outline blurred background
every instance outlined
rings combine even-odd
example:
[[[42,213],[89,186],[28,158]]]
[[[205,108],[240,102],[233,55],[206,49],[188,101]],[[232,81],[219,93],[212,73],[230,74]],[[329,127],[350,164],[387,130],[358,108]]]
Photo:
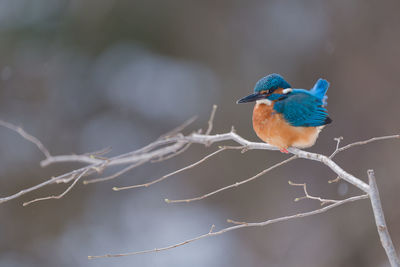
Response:
[[[218,104],[213,133],[224,133],[234,125],[240,135],[254,141],[258,140],[251,127],[252,105],[236,105],[235,101],[251,92],[256,80],[270,73],[281,73],[294,88],[310,88],[321,76],[331,82],[328,107],[333,123],[324,129],[312,151],[328,154],[335,149],[334,137],[344,136],[343,144],[372,137],[399,133],[399,113],[400,1],[235,1],[85,0],[0,0],[0,107],[1,119],[20,125],[43,142],[53,155],[90,152],[111,146],[110,156],[140,148],[195,115],[200,117],[186,132],[205,127],[213,104]],[[207,148],[197,145],[178,157],[165,162],[142,166],[113,181],[89,185],[78,184],[66,197],[22,207],[22,202],[38,197],[62,193],[66,185],[54,185],[0,205],[0,266],[308,266],[388,266],[384,251],[381,247],[368,200],[347,204],[323,214],[260,228],[249,228],[206,239],[165,252],[130,257],[88,260],[87,255],[127,252],[165,246],[206,233],[213,223],[217,229],[229,226],[225,219],[254,222],[312,210],[320,207],[320,203],[310,200],[294,202],[295,198],[303,195],[302,188],[288,186],[288,180],[308,184],[310,195],[339,199],[362,193],[345,182],[329,184],[328,180],[337,178],[329,169],[316,162],[297,160],[252,182],[201,201],[185,204],[165,204],[163,198],[177,199],[197,196],[247,178],[289,156],[269,151],[226,151],[200,166],[148,188],[113,192],[112,187],[146,182],[191,163],[216,150],[217,146]],[[375,169],[387,222],[394,242],[400,250],[399,167],[400,141],[390,140],[355,148],[337,155],[336,162],[349,172],[366,181],[366,170]],[[0,195],[4,197],[41,182],[53,176],[81,166],[77,164],[64,164],[43,168],[38,165],[43,156],[36,147],[7,129],[0,128]]]

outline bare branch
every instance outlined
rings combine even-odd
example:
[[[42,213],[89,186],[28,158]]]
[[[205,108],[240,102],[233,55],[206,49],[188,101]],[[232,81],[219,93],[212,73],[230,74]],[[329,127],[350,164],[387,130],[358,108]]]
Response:
[[[224,147],[206,156],[200,160],[192,164],[180,169],[163,176],[162,177],[147,183],[123,187],[113,187],[113,191],[118,191],[123,190],[136,188],[143,187],[147,187],[164,180],[171,176],[192,168],[198,165],[217,154],[227,149],[228,148]]]
[[[102,258],[114,257],[118,257],[142,254],[158,252],[171,249],[185,245],[204,238],[223,234],[227,232],[243,228],[250,227],[260,227],[275,223],[309,216],[319,214],[346,203],[351,202],[362,199],[368,198],[367,194],[363,195],[348,198],[316,210],[278,218],[256,223],[237,223],[237,225],[222,229],[216,232],[214,231],[210,231],[207,233],[185,241],[172,245],[166,247],[134,252],[123,253],[119,254],[110,254],[95,256],[88,256],[89,259]],[[236,222],[231,220],[229,221],[236,224]]]
[[[107,166],[113,166],[130,164],[131,165],[141,161],[150,160],[174,153],[180,150],[186,143],[194,143],[208,145],[217,142],[232,140],[245,147],[245,150],[261,149],[262,150],[278,150],[277,148],[268,144],[259,142],[251,142],[241,137],[233,131],[228,133],[212,135],[206,135],[195,133],[185,136],[178,134],[170,138],[155,141],[144,147],[134,151],[123,154],[107,159]],[[106,160],[91,157],[87,155],[64,155],[60,156],[53,156],[41,162],[42,167],[53,163],[60,162],[70,162],[72,161],[85,163],[89,163],[90,165],[56,177],[34,186],[23,190],[7,197],[0,198],[0,204],[19,197],[29,192],[34,191],[47,185],[55,183],[59,180],[65,179],[78,172],[79,173],[87,168],[92,169],[103,165]],[[289,148],[289,151],[300,158],[312,160],[321,162],[326,165],[339,176],[343,179],[359,188],[365,192],[369,193],[369,186],[361,180],[346,172],[334,162],[326,156],[319,154],[308,152],[294,148]],[[374,141],[394,138],[398,138],[398,135],[384,137],[377,137],[369,140],[357,142],[357,144],[362,144]],[[340,148],[340,152],[344,150],[348,146]]]
[[[150,154],[154,158],[166,155],[175,152],[181,148],[186,141],[181,139],[185,136],[178,134],[175,136],[167,139],[157,140],[151,143],[146,146],[139,149],[110,158],[109,160],[112,161],[112,165],[116,165],[127,164],[139,161],[143,158],[148,158]],[[83,155],[69,155],[51,156],[50,158],[46,159],[41,162],[41,166],[44,167],[54,163],[77,162],[92,164],[99,164],[105,161],[102,159],[96,158],[90,155],[85,154]],[[170,149],[167,147],[161,147],[170,144],[174,144],[169,147],[175,149]],[[180,139],[182,144],[175,144],[180,141]],[[156,153],[151,151],[156,149]],[[167,149],[169,151],[165,151],[163,148]]]
[[[26,140],[36,145],[38,148],[44,155],[47,158],[51,157],[51,155],[46,147],[35,137],[31,135],[22,129],[22,128],[8,122],[7,122],[0,120],[0,125],[16,132],[22,137]]]
[[[86,175],[89,175],[104,167],[122,165],[130,163],[134,163],[138,161],[148,161],[157,156],[169,154],[178,150],[185,144],[181,142],[178,142],[171,145],[164,147],[162,147],[156,150],[137,154],[136,155],[132,152],[121,155],[111,158],[107,160],[102,160],[96,159],[95,163],[61,175],[56,177],[53,177],[41,183],[29,188],[24,189],[19,192],[12,195],[6,197],[0,198],[0,204],[17,198],[23,195],[41,188],[48,185],[56,183],[68,181],[76,174],[78,174],[88,169]],[[142,152],[145,150],[156,147],[155,143],[159,144],[161,143],[165,144],[171,142],[163,140],[163,142],[157,141],[143,148],[136,151],[135,152],[139,151]],[[86,159],[88,156],[81,156]],[[80,157],[76,156],[72,155],[75,157]]]
[[[368,170],[368,174],[370,187],[370,198],[373,211],[378,232],[380,237],[381,243],[384,248],[390,263],[392,267],[400,267],[400,262],[399,258],[392,241],[386,224],[379,194],[378,188],[376,182],[375,175],[373,170]]]
[[[79,162],[88,164],[87,166],[50,179],[44,182],[29,188],[23,190],[10,196],[0,198],[1,203],[11,200],[50,184],[69,181],[74,178],[76,173],[80,173],[86,169],[90,169],[87,175],[93,173],[96,168],[105,168],[110,166],[131,165],[144,161],[148,162],[157,158],[161,159],[178,152],[189,143],[194,143],[206,145],[210,145],[217,142],[228,141],[234,141],[245,147],[244,150],[251,150],[255,149],[268,150],[278,150],[277,148],[268,144],[259,142],[251,142],[241,137],[232,130],[231,132],[222,134],[208,135],[201,134],[196,132],[186,136],[179,133],[171,137],[153,142],[146,146],[137,150],[116,156],[108,159],[96,157],[92,155],[70,155],[52,156],[48,153],[44,152],[43,153],[50,156],[41,162],[42,167],[53,163],[62,162]],[[321,162],[326,165],[340,177],[350,183],[354,185],[365,192],[369,193],[369,185],[364,182],[360,179],[346,172],[328,157],[323,155],[309,152],[294,148],[289,148],[290,152],[298,157]],[[395,134],[394,136],[376,137],[369,140],[357,142],[338,149],[339,152],[355,145],[365,144],[374,141],[400,137]],[[18,131],[40,147],[44,147],[41,143],[32,138],[24,132]],[[5,123],[1,124],[14,130],[19,130],[10,124]],[[210,125],[212,125],[213,114],[210,118]]]
[[[303,190],[306,196],[295,198],[294,201],[297,202],[304,199],[308,199],[317,200],[321,202],[321,205],[324,205],[330,203],[335,203],[340,202],[340,200],[324,199],[322,198],[309,195],[308,190],[307,192],[307,187],[306,183],[301,183],[301,184],[290,182],[292,181],[288,181],[289,185],[303,187]]]
[[[83,181],[83,184],[87,184],[101,182],[110,180],[118,177],[124,174],[133,169],[146,163],[148,161],[139,161],[127,167],[112,175],[105,177],[97,178]]]
[[[92,156],[90,155],[85,154],[81,155],[68,155],[52,156],[48,158],[47,158],[40,163],[41,167],[45,167],[51,164],[57,163],[74,162],[79,162],[89,164],[99,164],[103,162],[104,160]]]
[[[258,178],[268,172],[291,161],[297,158],[297,156],[293,156],[289,158],[272,166],[249,178],[240,182],[237,182],[228,186],[219,189],[209,193],[203,195],[198,197],[187,199],[173,200],[165,199],[165,202],[170,203],[179,203],[186,202],[186,203],[194,201],[201,200],[216,194],[220,192],[228,189],[237,187],[243,184],[251,181]]]
[[[331,159],[338,154],[338,153],[348,149],[355,146],[364,145],[372,142],[390,139],[399,139],[400,137],[400,135],[391,135],[389,136],[375,137],[367,140],[355,142],[339,148],[339,145],[340,141],[338,141],[336,150],[328,157]],[[340,138],[343,139],[343,137]]]
[[[6,197],[0,198],[0,204],[17,198],[22,196],[23,195],[28,193],[39,189],[43,187],[57,182],[57,180],[72,176],[73,175],[77,173],[79,173],[85,170],[87,168],[85,167],[84,167],[59,176],[57,177],[53,177],[41,183],[31,187],[22,190],[17,193],[14,194]]]
[[[200,160],[190,165],[148,183],[113,189],[118,190],[140,187],[146,187],[159,182],[173,175],[196,166],[216,154],[227,149],[241,149],[242,153],[251,150],[278,150],[278,148],[265,143],[248,141],[236,133],[233,127],[229,133],[211,135],[216,109],[215,105],[210,116],[205,134],[201,134],[201,130],[185,136],[180,132],[195,120],[191,119],[180,126],[146,146],[142,148],[110,158],[100,157],[109,150],[81,155],[68,155],[52,156],[40,141],[17,126],[0,120],[0,125],[15,131],[25,139],[36,145],[46,157],[41,163],[41,167],[58,162],[80,162],[88,165],[72,171],[49,179],[41,183],[9,196],[0,198],[0,204],[19,197],[25,194],[51,184],[73,182],[62,194],[35,199],[24,203],[25,206],[38,201],[61,198],[69,192],[83,176],[87,176],[96,172],[100,173],[107,167],[129,165],[111,176],[85,181],[85,183],[93,183],[113,179],[140,165],[149,162],[159,162],[181,154],[193,143],[209,146],[214,143],[226,141],[234,141],[240,146],[224,146]],[[400,267],[399,260],[388,232],[381,205],[373,171],[368,172],[369,184],[345,171],[332,160],[337,154],[354,146],[362,145],[377,141],[391,139],[399,139],[400,135],[393,135],[389,136],[376,137],[363,141],[356,142],[340,147],[342,137],[336,138],[336,150],[329,156],[308,152],[292,147],[288,149],[293,156],[266,169],[254,176],[242,181],[219,189],[207,194],[195,198],[179,200],[165,200],[169,203],[188,202],[203,199],[227,189],[233,188],[253,180],[277,167],[297,158],[301,158],[320,162],[324,164],[337,174],[338,178],[329,182],[342,179],[352,184],[368,194],[341,200],[332,200],[308,195],[306,184],[296,184],[289,182],[292,186],[303,186],[305,196],[295,199],[298,200],[306,198],[317,200],[324,204],[331,203],[330,205],[314,211],[279,218],[258,223],[251,223],[229,220],[227,221],[236,225],[214,232],[214,224],[208,233],[180,243],[163,248],[129,253],[97,256],[89,256],[89,258],[108,257],[114,257],[155,252],[166,250],[187,244],[205,237],[219,235],[232,230],[247,227],[263,226],[274,223],[312,215],[324,212],[335,207],[348,202],[366,198],[370,196],[379,235],[392,266]]]
[[[40,198],[39,198],[26,202],[23,203],[23,206],[26,206],[35,202],[52,199],[59,199],[66,195],[75,185],[80,179],[81,178],[88,172],[88,169],[87,169],[77,176],[77,177],[74,181],[64,192],[59,195],[54,195],[46,197]]]

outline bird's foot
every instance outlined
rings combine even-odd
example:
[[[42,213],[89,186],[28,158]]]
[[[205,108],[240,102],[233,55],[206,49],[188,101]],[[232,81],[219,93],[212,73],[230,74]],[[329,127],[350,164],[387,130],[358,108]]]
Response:
[[[285,148],[281,148],[283,149],[280,149],[281,154],[282,153],[289,154],[289,151]]]

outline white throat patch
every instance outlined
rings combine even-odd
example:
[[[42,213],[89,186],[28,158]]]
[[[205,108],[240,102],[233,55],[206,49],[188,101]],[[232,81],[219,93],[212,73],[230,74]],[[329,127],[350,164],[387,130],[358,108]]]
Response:
[[[257,100],[256,103],[258,104],[262,104],[271,105],[272,103],[273,102],[267,99],[259,99],[261,100]]]

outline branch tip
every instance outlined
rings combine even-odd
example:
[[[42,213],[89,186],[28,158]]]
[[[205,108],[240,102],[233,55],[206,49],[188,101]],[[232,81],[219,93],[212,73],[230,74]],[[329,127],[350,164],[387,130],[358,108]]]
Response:
[[[209,233],[210,235],[213,231],[215,227],[215,225],[213,224],[210,229]]]
[[[334,179],[328,180],[329,185],[330,184],[338,182],[341,178],[339,177],[341,176],[338,176]]]
[[[217,105],[214,104],[212,109],[210,117],[208,123],[208,127],[205,133],[207,135],[209,135],[211,132],[213,128],[213,123],[215,115],[217,109]]]

